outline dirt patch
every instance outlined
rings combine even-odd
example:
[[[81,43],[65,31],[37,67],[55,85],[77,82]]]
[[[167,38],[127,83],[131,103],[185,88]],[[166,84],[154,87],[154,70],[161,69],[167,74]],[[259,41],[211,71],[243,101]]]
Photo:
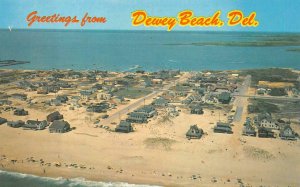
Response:
[[[257,160],[263,160],[267,161],[275,158],[275,156],[269,152],[263,149],[251,146],[245,146],[243,150],[247,157]]]
[[[176,143],[176,141],[168,138],[163,138],[160,137],[156,138],[148,138],[144,141],[144,145],[145,144],[147,148],[157,149],[161,149],[169,151],[174,143]]]
[[[264,81],[260,81],[258,82],[259,86],[265,86],[269,88],[281,88],[290,87],[294,87],[294,84],[293,83],[283,82],[274,82]]]

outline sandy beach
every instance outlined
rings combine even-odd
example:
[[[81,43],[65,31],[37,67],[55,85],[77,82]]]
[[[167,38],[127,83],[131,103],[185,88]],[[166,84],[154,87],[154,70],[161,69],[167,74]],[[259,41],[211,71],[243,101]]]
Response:
[[[2,113],[1,117],[13,120],[45,119],[48,114],[54,111],[59,111],[75,130],[63,134],[49,133],[48,129],[40,131],[24,130],[20,128],[11,128],[5,124],[0,126],[0,170],[14,171],[42,176],[71,178],[82,177],[90,180],[107,182],[111,181],[126,182],[134,184],[148,184],[166,186],[281,186],[300,186],[300,141],[285,141],[278,138],[268,139],[254,137],[242,136],[242,128],[247,116],[247,110],[243,110],[241,120],[233,123],[233,134],[219,134],[212,131],[217,121],[226,121],[228,115],[232,115],[229,111],[214,109],[204,109],[204,115],[192,115],[187,107],[182,107],[179,116],[172,118],[164,118],[165,108],[158,109],[158,115],[153,118],[146,124],[133,124],[134,132],[127,134],[117,133],[101,128],[96,128],[93,122],[103,114],[88,114],[83,107],[70,110],[67,104],[60,106],[47,106],[47,108],[42,104],[43,100],[54,98],[57,94],[39,95],[34,92],[26,92],[33,101],[39,102],[33,107],[26,107],[30,115],[26,116],[14,116],[11,111]],[[205,134],[201,139],[188,140],[185,135],[190,126],[196,124],[204,130]],[[128,102],[121,104],[115,109],[110,110],[107,114],[111,115],[138,100],[131,98]],[[13,87],[6,87],[3,91],[9,94],[23,91]],[[20,107],[27,106],[25,101],[12,99],[15,106]],[[248,106],[247,97],[239,100],[243,106]],[[71,94],[73,90],[60,90],[58,94]],[[300,126],[295,124],[293,128],[296,132],[300,133]],[[144,104],[150,104],[153,99],[147,99]],[[114,131],[115,125],[111,124],[106,124]],[[126,113],[119,118],[126,119]],[[247,92],[252,93],[253,89]]]
[[[134,125],[135,132],[130,134],[122,134],[110,132],[103,129],[90,127],[84,120],[80,121],[74,119],[76,111],[72,113],[65,117],[77,130],[64,134],[50,134],[48,130],[40,131],[33,131],[11,128],[4,125],[0,126],[0,139],[1,143],[0,150],[0,169],[4,170],[35,174],[40,176],[63,177],[69,178],[80,177],[98,181],[122,181],[131,183],[152,184],[167,186],[238,186],[242,184],[250,186],[299,186],[300,160],[300,145],[299,141],[294,142],[277,139],[263,139],[255,137],[245,137],[240,135],[242,127],[240,123],[233,126],[234,134],[214,134],[212,128],[218,116],[212,116],[209,111],[205,111],[203,115],[190,115],[184,111],[176,118],[162,124],[158,118],[146,125]],[[186,140],[185,133],[191,124],[197,124],[208,134],[199,140]]]

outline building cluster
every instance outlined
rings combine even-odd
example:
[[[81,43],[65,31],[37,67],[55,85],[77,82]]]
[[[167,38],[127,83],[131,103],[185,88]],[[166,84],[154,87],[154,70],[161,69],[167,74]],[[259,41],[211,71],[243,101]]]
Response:
[[[260,113],[251,120],[251,118],[247,118],[247,119],[244,125],[243,131],[243,135],[250,136],[255,136],[267,138],[275,138],[277,134],[281,139],[296,140],[298,136],[291,127],[289,122],[287,122],[281,119],[276,119],[276,120],[272,117],[271,113]]]
[[[70,124],[66,121],[63,120],[63,115],[62,115],[57,111],[48,115],[45,120],[27,120],[26,122],[21,120],[12,121],[8,121],[7,119],[0,117],[0,125],[7,123],[7,126],[14,128],[22,128],[25,130],[43,130],[47,128],[48,127],[50,133],[63,133],[67,132],[71,130]]]

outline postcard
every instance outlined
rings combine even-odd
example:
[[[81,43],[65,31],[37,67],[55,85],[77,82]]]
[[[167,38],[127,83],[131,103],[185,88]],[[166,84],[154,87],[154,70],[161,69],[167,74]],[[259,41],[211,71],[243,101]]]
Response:
[[[210,187],[296,187],[300,186],[300,52],[300,23],[297,18],[300,7],[300,1],[290,0],[188,0],[184,1],[160,0],[143,0],[137,1],[121,0],[0,0],[0,187],[21,187],[25,186],[52,187],[128,187],[164,186],[169,187],[189,186]]]

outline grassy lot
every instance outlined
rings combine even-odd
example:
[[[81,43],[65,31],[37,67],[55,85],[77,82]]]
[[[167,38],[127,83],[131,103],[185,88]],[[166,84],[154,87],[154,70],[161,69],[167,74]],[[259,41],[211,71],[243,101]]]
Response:
[[[261,99],[251,99],[250,102],[251,102],[252,110],[254,110],[250,113],[270,112],[273,114],[276,114],[276,116],[281,117],[288,117],[290,118],[299,117],[300,105],[300,101],[293,101],[279,100],[273,99],[275,100]],[[248,110],[249,112],[249,108],[250,104],[248,107]]]
[[[256,86],[259,82],[260,81],[279,82],[290,82],[292,83],[297,82],[298,74],[289,69],[271,68],[267,69],[261,69],[245,70],[240,73],[243,75],[248,75],[248,74],[252,76],[252,86]]]
[[[125,88],[127,89],[118,90],[115,94],[116,96],[120,96],[131,99],[136,99],[142,97],[151,93],[153,91],[143,89],[133,88],[127,88],[129,89]]]

